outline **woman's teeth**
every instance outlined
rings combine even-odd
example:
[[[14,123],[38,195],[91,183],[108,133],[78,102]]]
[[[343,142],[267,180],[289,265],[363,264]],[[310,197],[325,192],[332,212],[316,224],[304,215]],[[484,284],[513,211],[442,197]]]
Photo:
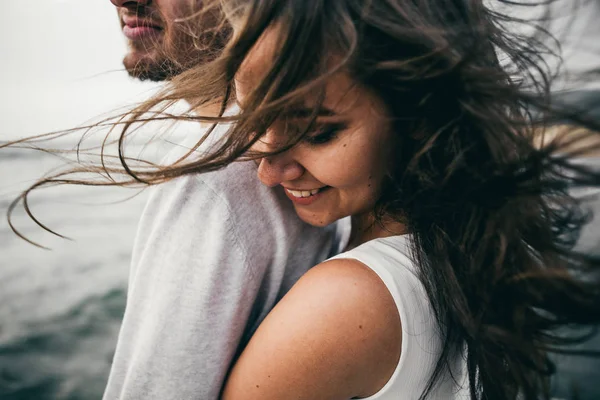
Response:
[[[316,194],[320,191],[320,189],[316,189],[308,191],[299,191],[287,189],[289,193],[293,195],[295,197],[302,198],[309,197]]]

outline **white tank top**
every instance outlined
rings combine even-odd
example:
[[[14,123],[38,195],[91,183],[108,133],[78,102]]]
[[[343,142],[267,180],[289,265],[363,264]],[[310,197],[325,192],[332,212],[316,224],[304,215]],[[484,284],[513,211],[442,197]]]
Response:
[[[417,276],[415,266],[410,256],[409,247],[410,235],[402,235],[372,240],[360,246],[336,256],[331,259],[345,258],[358,260],[374,271],[384,283],[395,301],[401,319],[402,337],[401,356],[392,377],[380,391],[365,399],[372,400],[416,400],[422,395],[433,373],[441,351],[442,344],[440,330],[434,316],[423,286]],[[468,399],[469,393],[465,362],[462,356],[457,356],[453,363],[452,372],[448,371],[431,391],[427,399],[443,400]]]

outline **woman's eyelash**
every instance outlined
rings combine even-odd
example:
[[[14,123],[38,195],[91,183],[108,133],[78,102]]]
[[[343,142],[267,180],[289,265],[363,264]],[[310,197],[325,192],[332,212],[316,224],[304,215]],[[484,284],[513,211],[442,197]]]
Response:
[[[303,140],[312,145],[324,144],[336,138],[338,133],[346,128],[345,124],[332,124],[320,127],[319,127],[312,133]]]

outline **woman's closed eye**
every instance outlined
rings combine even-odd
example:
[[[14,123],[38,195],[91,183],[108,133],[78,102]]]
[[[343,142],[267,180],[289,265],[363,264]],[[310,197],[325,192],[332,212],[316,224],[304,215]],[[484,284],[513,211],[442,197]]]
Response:
[[[330,142],[336,138],[339,132],[344,130],[348,127],[343,123],[332,123],[330,124],[324,124],[316,127],[309,135],[304,138],[304,141],[310,145],[319,145],[324,144]]]

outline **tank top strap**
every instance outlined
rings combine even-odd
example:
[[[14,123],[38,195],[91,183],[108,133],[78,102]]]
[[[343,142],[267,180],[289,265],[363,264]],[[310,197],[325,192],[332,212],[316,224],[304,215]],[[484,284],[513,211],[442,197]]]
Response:
[[[442,349],[442,334],[436,320],[424,288],[418,277],[416,266],[410,252],[410,234],[376,239],[334,257],[331,259],[354,259],[364,264],[376,273],[386,286],[393,298],[398,309],[402,327],[402,340],[400,360],[391,378],[381,390],[368,398],[369,400],[406,399],[418,399],[425,389],[433,373]],[[441,379],[427,398],[445,400],[463,398],[455,382],[456,372],[462,372],[462,367]]]

